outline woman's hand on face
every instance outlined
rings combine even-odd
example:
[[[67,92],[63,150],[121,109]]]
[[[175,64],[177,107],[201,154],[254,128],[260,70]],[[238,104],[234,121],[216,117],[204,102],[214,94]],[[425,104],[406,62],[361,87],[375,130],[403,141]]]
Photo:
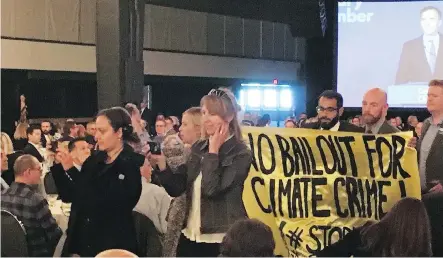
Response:
[[[210,136],[209,141],[209,153],[219,154],[218,153],[220,148],[229,136],[229,124],[225,123],[223,124],[217,128],[214,134],[215,135]]]

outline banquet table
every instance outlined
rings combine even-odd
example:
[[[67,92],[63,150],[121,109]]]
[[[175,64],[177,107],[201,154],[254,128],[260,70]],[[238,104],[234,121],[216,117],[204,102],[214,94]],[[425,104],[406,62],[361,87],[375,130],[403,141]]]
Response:
[[[64,203],[60,200],[57,200],[57,195],[47,195],[47,198],[49,205],[50,210],[57,223],[63,232],[63,234],[59,241],[54,253],[54,257],[61,257],[62,252],[65,240],[66,240],[66,232],[68,225],[69,217],[70,213],[71,205],[70,203]]]

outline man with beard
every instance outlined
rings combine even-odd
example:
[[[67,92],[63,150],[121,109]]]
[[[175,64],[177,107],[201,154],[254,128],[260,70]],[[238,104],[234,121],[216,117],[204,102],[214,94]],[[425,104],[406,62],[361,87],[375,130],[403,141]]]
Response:
[[[314,129],[335,131],[350,132],[364,132],[363,128],[356,126],[345,121],[340,121],[340,117],[342,116],[344,110],[343,105],[343,98],[341,94],[337,92],[331,90],[327,90],[322,93],[319,98],[317,109],[318,117],[318,122],[312,123],[307,123],[303,124],[302,128],[307,128]]]
[[[50,121],[46,120],[45,120],[41,122],[41,132],[42,130],[41,139],[41,144],[43,148],[46,148],[48,143],[50,144],[52,140],[52,136],[50,134],[52,127]]]
[[[400,132],[400,130],[393,126],[388,123],[385,118],[386,118],[388,107],[387,99],[387,95],[385,91],[379,88],[373,88],[366,92],[363,98],[362,105],[362,115],[363,121],[365,125],[365,133],[372,134],[386,134]]]

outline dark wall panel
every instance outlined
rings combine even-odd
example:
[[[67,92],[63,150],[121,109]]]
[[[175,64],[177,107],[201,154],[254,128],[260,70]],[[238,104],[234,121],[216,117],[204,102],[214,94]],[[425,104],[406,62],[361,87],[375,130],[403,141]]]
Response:
[[[208,33],[207,42],[207,47],[208,53],[213,54],[224,54],[224,20],[224,16],[213,14],[208,14],[207,24],[208,30],[207,35]]]
[[[272,58],[273,56],[273,40],[274,42],[273,35],[273,23],[269,22],[262,22],[262,58]]]
[[[248,56],[256,58],[260,58],[260,43],[261,45],[260,38],[260,21],[255,20],[251,20],[245,19],[244,22],[244,52],[245,56]]]
[[[289,27],[286,26],[285,31],[286,36],[285,41],[285,59],[288,60],[294,60],[295,56],[295,39],[293,38],[291,33]]]
[[[226,54],[229,55],[243,56],[243,23],[241,18],[233,17],[228,17],[227,16],[226,21],[225,44]]]
[[[276,23],[274,25],[274,42],[273,40],[274,45],[273,58],[278,59],[284,59],[285,38],[285,28],[284,24]]]

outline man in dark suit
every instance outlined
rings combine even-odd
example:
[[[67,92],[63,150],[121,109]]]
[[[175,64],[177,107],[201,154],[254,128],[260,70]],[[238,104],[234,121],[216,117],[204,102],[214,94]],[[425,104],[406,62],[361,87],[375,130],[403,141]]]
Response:
[[[395,84],[402,84],[418,82],[427,82],[434,78],[443,78],[443,35],[439,33],[439,29],[442,23],[442,15],[440,10],[435,7],[430,6],[421,10],[421,26],[424,34],[418,38],[406,42],[403,46],[395,81]]]
[[[23,150],[25,154],[29,154],[35,157],[36,157],[39,162],[43,162],[44,161],[44,157],[42,155],[39,151],[40,147],[41,136],[41,132],[40,125],[31,125],[31,126],[27,128],[27,131],[28,143]]]
[[[149,128],[152,124],[154,119],[151,111],[148,107],[148,103],[146,101],[142,101],[140,105],[140,111],[141,119],[147,122],[147,128],[146,128],[149,132]]]
[[[302,128],[314,129],[335,131],[352,132],[363,132],[363,128],[356,126],[345,121],[340,121],[340,117],[342,116],[344,110],[343,105],[343,98],[341,94],[337,92],[331,90],[327,90],[322,93],[319,98],[317,109],[318,117],[318,122],[312,123],[306,123],[302,125]]]
[[[41,122],[41,132],[42,130],[41,139],[41,146],[45,148],[46,148],[47,143],[51,143],[52,139],[50,138],[52,138],[50,134],[52,127],[50,121],[46,120],[45,120]]]
[[[366,92],[363,98],[362,107],[362,115],[363,121],[365,125],[365,132],[369,134],[383,134],[396,133],[401,131],[388,123],[385,118],[388,110],[387,95],[385,91],[379,88],[373,88]]]
[[[428,194],[428,193],[443,192],[443,130],[443,80],[432,80],[429,85],[427,104],[427,108],[430,114],[431,112],[431,117],[425,120],[423,124],[421,137],[418,144],[419,156],[419,163],[421,184],[423,193]]]

